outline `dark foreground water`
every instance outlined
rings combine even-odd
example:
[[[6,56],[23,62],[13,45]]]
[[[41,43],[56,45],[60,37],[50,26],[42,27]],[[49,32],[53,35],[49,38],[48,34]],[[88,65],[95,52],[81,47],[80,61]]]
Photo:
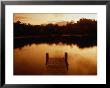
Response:
[[[20,39],[16,40],[15,39],[14,50],[14,75],[96,75],[97,73],[97,48],[96,44],[90,42],[88,43],[84,41],[83,42],[79,41],[76,43],[70,41],[70,43],[68,43],[68,40],[66,43],[62,42],[45,42],[45,39],[43,42],[41,41],[38,42],[37,40],[33,41]],[[67,52],[68,56],[67,60],[68,64],[68,69],[66,69],[66,66],[62,67],[61,66],[56,64],[53,68],[52,66],[48,67],[46,64],[46,53],[48,53],[50,59],[64,59],[65,55],[65,52]],[[60,66],[62,69],[59,70]],[[53,63],[54,65],[55,65],[55,63]]]

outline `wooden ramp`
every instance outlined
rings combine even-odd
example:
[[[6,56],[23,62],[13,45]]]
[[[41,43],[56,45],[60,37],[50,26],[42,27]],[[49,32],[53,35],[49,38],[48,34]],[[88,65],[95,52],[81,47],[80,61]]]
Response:
[[[63,58],[49,58],[49,54],[47,52],[46,54],[46,66],[47,74],[56,74],[61,75],[59,74],[63,75],[61,74],[66,74],[66,73],[68,70],[68,66],[67,57],[67,53],[65,53],[65,57]]]

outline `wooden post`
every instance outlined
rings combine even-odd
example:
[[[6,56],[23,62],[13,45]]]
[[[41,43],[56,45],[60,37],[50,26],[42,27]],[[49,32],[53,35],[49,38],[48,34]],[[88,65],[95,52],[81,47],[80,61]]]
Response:
[[[65,61],[67,68],[68,71],[68,60],[67,62],[68,55],[66,51],[65,54]]]
[[[48,61],[49,58],[49,55],[50,54],[46,53],[46,66]]]
[[[65,52],[65,62],[67,62],[67,52]]]

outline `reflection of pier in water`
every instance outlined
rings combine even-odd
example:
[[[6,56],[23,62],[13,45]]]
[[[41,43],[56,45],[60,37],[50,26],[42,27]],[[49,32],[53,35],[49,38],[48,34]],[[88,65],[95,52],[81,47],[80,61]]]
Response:
[[[66,74],[66,73],[68,70],[68,61],[67,60],[68,56],[66,52],[65,53],[65,57],[61,58],[50,58],[48,53],[46,53],[46,66],[47,74],[62,74],[60,75],[65,74]]]

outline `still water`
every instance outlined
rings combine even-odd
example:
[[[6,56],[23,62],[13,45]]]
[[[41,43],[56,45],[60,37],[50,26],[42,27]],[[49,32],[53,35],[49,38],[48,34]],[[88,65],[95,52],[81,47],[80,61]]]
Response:
[[[15,48],[14,51],[14,75],[55,75],[55,73],[50,73],[46,70],[47,68],[45,64],[46,62],[46,53],[49,53],[49,57],[54,58],[60,58],[64,57],[65,52],[69,53],[68,54],[68,60],[67,58],[68,64],[68,70],[67,70],[63,73],[60,74],[63,75],[97,75],[97,46],[88,47],[80,48],[77,45],[73,44],[69,45],[61,43],[57,44],[52,43],[54,44],[41,43],[37,44],[33,43],[33,44],[22,46],[24,47],[19,48]],[[60,73],[60,71],[56,71],[59,73]]]

